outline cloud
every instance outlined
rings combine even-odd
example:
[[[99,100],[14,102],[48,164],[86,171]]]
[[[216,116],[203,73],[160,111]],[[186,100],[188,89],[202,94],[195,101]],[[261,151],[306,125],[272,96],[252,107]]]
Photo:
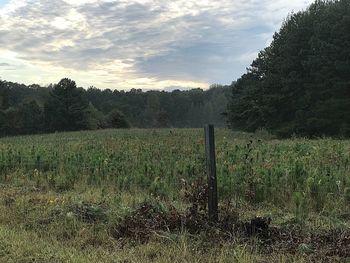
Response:
[[[229,83],[240,76],[260,49],[264,48],[271,40],[272,35],[289,12],[303,9],[312,1],[298,0],[288,2],[281,0],[262,0],[238,1],[226,0],[217,1],[201,0],[176,0],[172,1],[152,0],[74,0],[40,0],[13,0],[0,10],[0,56],[11,53],[12,61],[26,66],[18,70],[21,79],[12,75],[13,80],[24,82],[39,80],[45,83],[58,80],[62,77],[73,77],[80,85],[93,85],[104,88],[163,88],[168,86],[195,87],[207,88],[210,83]]]
[[[11,64],[7,63],[0,63],[0,67],[6,67],[13,66]]]
[[[14,70],[13,71],[23,67],[23,65],[18,65],[12,64],[5,62],[0,62],[0,70],[6,71],[10,71]]]

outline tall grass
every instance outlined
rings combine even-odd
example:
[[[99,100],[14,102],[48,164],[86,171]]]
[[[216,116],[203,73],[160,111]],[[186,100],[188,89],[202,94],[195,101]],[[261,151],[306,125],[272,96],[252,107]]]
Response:
[[[131,130],[111,130],[84,132],[61,133],[46,135],[14,137],[0,139],[0,180],[3,184],[8,182],[62,191],[87,186],[108,186],[120,191],[143,191],[163,198],[176,199],[183,184],[205,179],[205,168],[203,131],[199,129],[174,129],[142,130],[135,129]],[[302,139],[279,140],[271,139],[267,136],[258,136],[240,133],[234,133],[225,129],[216,129],[216,148],[219,196],[221,200],[231,200],[249,202],[253,204],[268,203],[281,207],[291,207],[301,218],[304,212],[311,211],[328,213],[339,212],[350,207],[350,141],[327,139],[312,140]]]

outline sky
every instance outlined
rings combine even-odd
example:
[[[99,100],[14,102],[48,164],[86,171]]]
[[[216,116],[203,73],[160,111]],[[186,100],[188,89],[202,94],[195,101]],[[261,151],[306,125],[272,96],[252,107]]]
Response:
[[[306,9],[313,0],[219,0],[41,0],[0,0],[0,79],[28,84],[34,83],[44,85],[57,82],[64,77],[74,79],[79,86],[128,90],[132,88],[143,89],[207,88],[213,83],[229,84],[244,73],[260,50],[269,45],[274,32],[278,30],[288,14]]]

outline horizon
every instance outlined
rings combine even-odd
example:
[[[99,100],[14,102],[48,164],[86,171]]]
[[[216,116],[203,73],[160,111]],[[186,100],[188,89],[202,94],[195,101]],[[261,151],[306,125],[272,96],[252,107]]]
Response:
[[[217,83],[227,85],[236,80],[243,74],[260,51],[270,44],[274,33],[290,13],[306,9],[313,1],[298,0],[290,3],[281,0],[269,1],[238,1],[234,3],[228,0],[218,2],[204,1],[176,1],[170,2],[142,0],[128,1],[98,0],[58,1],[0,0],[0,31],[3,36],[0,40],[0,78],[7,81],[45,86],[66,77],[75,80],[78,86],[86,88],[94,86],[100,89],[123,90],[137,89],[148,90],[190,89],[197,88],[207,89],[212,84]]]

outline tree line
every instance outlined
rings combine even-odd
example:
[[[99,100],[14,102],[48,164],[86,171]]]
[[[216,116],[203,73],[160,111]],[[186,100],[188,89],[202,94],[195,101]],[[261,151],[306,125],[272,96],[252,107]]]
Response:
[[[228,122],[231,128],[253,132],[259,129],[265,129],[283,137],[287,137],[294,134],[308,137],[329,136],[350,136],[350,1],[346,0],[330,1],[320,0],[313,3],[307,10],[290,15],[285,21],[279,31],[274,36],[270,46],[261,51],[243,76],[232,87],[232,93],[227,112]]]
[[[185,91],[175,90],[171,92],[161,91],[150,91],[144,92],[140,89],[133,89],[129,91],[108,89],[102,90],[92,87],[86,90],[77,86],[73,80],[66,78],[57,83],[44,87],[37,85],[27,85],[0,80],[0,135],[5,136],[11,135],[40,133],[64,131],[91,130],[109,128],[127,128],[131,127],[146,128],[187,127],[200,127],[209,122],[219,126],[225,126],[225,120],[222,114],[226,107],[230,90],[229,86],[213,85],[209,90],[195,89]]]

